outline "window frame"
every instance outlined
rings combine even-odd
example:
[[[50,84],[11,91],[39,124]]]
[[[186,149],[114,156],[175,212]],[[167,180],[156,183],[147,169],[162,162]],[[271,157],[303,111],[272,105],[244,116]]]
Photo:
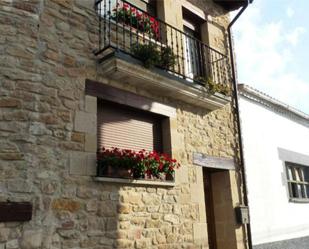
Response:
[[[100,149],[100,144],[104,143],[100,140],[103,139],[102,131],[102,127],[99,127],[99,120],[103,117],[98,117],[104,113],[104,109],[106,108],[110,111],[112,110],[116,113],[125,113],[131,118],[135,120],[142,120],[154,124],[153,129],[151,135],[153,138],[153,149],[149,151],[155,151],[161,153],[166,152],[164,151],[163,132],[163,121],[168,118],[159,114],[144,110],[132,107],[128,105],[118,104],[118,103],[98,98],[97,105],[97,148]],[[123,149],[129,149],[137,151],[145,149],[148,151],[147,148],[143,148],[135,149],[127,147],[123,147],[115,144],[114,148],[115,147]],[[130,140],[134,145],[135,147],[136,141]],[[104,146],[108,149],[111,149],[112,147],[108,147]],[[127,142],[129,141],[124,141]]]
[[[305,175],[304,170],[308,171],[308,176],[309,174],[309,166],[304,165],[291,162],[285,162],[286,172],[287,184],[288,188],[289,200],[292,202],[296,202],[309,203],[309,179],[307,180],[305,179]]]

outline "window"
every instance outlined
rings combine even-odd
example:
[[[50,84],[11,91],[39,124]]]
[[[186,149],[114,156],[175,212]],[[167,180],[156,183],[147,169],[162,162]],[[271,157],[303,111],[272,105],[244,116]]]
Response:
[[[184,51],[185,73],[186,76],[192,79],[206,76],[205,71],[204,49],[200,41],[201,39],[201,26],[203,22],[200,18],[184,8],[183,8],[183,31],[187,35],[183,36]]]
[[[156,1],[154,0],[130,0],[128,2],[142,10],[153,16],[156,16]]]
[[[162,152],[162,121],[164,117],[160,115],[111,102],[100,100],[98,102],[98,128],[98,149],[103,147],[107,148],[116,147],[122,149],[129,149],[137,151],[144,149],[147,151],[153,151]]]
[[[157,13],[156,2],[155,0],[130,0],[126,2],[125,2],[121,0],[97,0],[96,3],[98,9],[98,13],[102,15],[103,16],[107,15],[106,16],[115,9],[117,5],[119,6],[123,6],[123,4],[127,4],[133,8],[137,7],[138,9],[143,11],[147,13],[152,16],[156,16]]]
[[[288,183],[289,191],[289,195],[291,199],[297,199],[309,201],[309,167],[293,163],[288,162],[286,163],[287,171]]]

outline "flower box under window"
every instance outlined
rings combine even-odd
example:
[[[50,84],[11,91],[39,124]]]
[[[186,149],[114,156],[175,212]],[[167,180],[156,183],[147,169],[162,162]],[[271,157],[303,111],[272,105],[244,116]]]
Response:
[[[166,182],[164,181],[174,182],[175,170],[180,166],[175,159],[170,158],[167,154],[158,153],[154,151],[150,152],[143,150],[137,152],[132,150],[126,149],[121,149],[117,148],[107,149],[103,148],[102,150],[98,152],[97,159],[97,177],[121,178],[124,179],[135,179],[142,180],[159,181]]]

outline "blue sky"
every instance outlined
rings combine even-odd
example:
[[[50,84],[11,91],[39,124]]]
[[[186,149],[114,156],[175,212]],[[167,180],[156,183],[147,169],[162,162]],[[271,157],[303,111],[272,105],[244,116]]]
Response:
[[[309,13],[308,15],[309,4],[309,0],[254,0],[254,1],[235,24],[233,29],[234,33],[238,75],[238,82],[247,84],[304,112],[309,113],[309,68],[308,64],[309,50]]]

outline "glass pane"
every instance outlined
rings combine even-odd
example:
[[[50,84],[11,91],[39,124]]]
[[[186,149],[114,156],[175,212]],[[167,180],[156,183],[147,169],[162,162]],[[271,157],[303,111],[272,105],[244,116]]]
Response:
[[[288,172],[288,178],[289,180],[293,180],[292,174],[292,170],[289,166],[287,170]]]
[[[309,167],[305,167],[307,168],[303,168],[304,177],[304,181],[309,182]]]
[[[302,198],[303,194],[302,196],[302,185],[298,184],[297,185],[297,196],[298,198]]]
[[[301,181],[301,170],[299,168],[295,168],[295,180],[297,181]]]
[[[293,183],[291,183],[291,197],[294,198],[298,198],[298,195],[297,184]]]
[[[307,194],[306,198],[309,199],[309,185],[306,185],[306,194]]]
[[[306,186],[302,184],[301,186],[300,184],[301,190],[301,196],[302,198],[306,198],[307,197],[306,190]]]
[[[300,181],[304,181],[304,168],[299,168],[298,171],[299,171]]]

